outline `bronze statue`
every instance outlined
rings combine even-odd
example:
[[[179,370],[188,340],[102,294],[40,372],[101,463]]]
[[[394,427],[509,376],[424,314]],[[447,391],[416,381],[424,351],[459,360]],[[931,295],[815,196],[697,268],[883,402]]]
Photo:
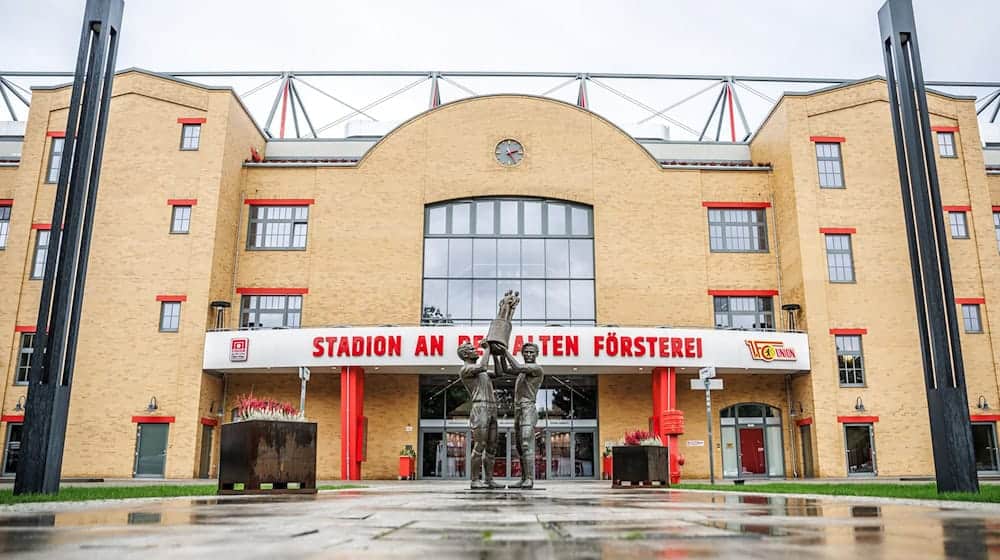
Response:
[[[540,349],[534,342],[527,342],[520,348],[525,363],[520,365],[505,347],[504,350],[505,374],[513,374],[517,376],[514,389],[515,413],[514,435],[521,466],[521,481],[509,487],[528,489],[533,488],[535,460],[535,443],[534,428],[538,418],[536,406],[536,398],[544,376],[543,368],[535,362]]]
[[[497,373],[488,371],[487,364],[491,355],[489,343],[485,339],[480,344],[484,351],[482,357],[478,356],[476,349],[469,342],[459,346],[457,353],[464,363],[460,371],[461,380],[469,393],[472,404],[469,420],[472,433],[473,446],[470,463],[471,489],[498,488],[493,481],[493,467],[497,442],[497,406],[492,379]]]

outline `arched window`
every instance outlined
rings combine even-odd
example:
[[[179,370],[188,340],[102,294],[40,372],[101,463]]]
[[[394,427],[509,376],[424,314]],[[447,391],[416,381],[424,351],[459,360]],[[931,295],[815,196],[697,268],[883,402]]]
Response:
[[[497,302],[508,289],[520,292],[522,300],[513,319],[514,324],[594,325],[595,321],[593,216],[591,207],[563,201],[528,198],[478,198],[428,205],[425,211],[425,225],[422,324],[488,324],[496,315]]]
[[[779,408],[762,403],[739,403],[720,410],[720,419],[723,454],[723,472],[725,477],[784,476],[784,456],[781,412]]]

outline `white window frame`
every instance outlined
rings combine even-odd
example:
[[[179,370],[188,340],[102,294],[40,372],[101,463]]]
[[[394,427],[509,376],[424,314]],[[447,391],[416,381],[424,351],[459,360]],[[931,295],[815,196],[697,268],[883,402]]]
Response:
[[[170,234],[188,234],[190,230],[191,219],[193,210],[191,205],[172,205]],[[181,215],[186,212],[186,216]]]
[[[960,311],[962,316],[964,333],[973,334],[981,334],[984,332],[980,304],[975,303],[971,304],[962,303]]]
[[[196,151],[200,149],[200,145],[201,123],[183,123],[181,129],[180,151]],[[188,131],[194,131],[194,134],[188,134]]]
[[[951,131],[937,131],[937,137],[940,157],[945,158],[957,158],[957,154],[955,140],[955,134]]]
[[[967,212],[965,211],[948,211],[949,230],[952,238],[955,239],[969,239],[970,237],[968,225]]]
[[[159,325],[159,332],[168,333],[175,333],[179,331],[181,308],[181,301],[162,301],[161,305]]]

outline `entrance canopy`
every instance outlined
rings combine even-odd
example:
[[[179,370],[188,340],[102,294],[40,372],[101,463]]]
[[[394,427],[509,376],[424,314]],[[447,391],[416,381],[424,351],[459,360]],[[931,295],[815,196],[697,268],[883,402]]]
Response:
[[[810,369],[808,339],[805,333],[707,329],[525,326],[514,328],[510,341],[513,353],[519,358],[522,344],[532,340],[541,348],[538,360],[548,373],[649,373],[654,367],[674,367],[681,373],[696,373],[700,367],[715,366],[720,373],[804,373]],[[370,373],[458,373],[461,363],[456,354],[457,347],[465,341],[477,345],[487,331],[487,325],[471,326],[379,327],[353,327],[219,331],[206,333],[203,368],[211,372],[293,373],[301,366],[311,367],[316,373],[348,366],[361,367]]]

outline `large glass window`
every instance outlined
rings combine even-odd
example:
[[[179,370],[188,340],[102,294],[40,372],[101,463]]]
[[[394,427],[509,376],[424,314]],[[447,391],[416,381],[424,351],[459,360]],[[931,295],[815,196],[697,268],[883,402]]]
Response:
[[[825,234],[825,240],[826,244],[829,278],[831,282],[840,283],[850,283],[855,281],[853,262],[851,238],[848,234]]]
[[[57,183],[58,181],[63,155],[63,151],[65,142],[65,138],[52,138],[50,149],[49,165],[46,174],[46,183]]]
[[[536,405],[541,425],[546,420],[596,420],[598,416],[597,399],[597,377],[587,375],[546,375],[536,397]],[[472,404],[467,391],[459,378],[454,376],[434,375],[422,375],[420,381],[420,418],[424,420],[461,420],[469,417]],[[498,378],[493,382],[497,401],[499,419],[514,419],[513,378]]]
[[[827,188],[843,188],[844,184],[841,154],[841,147],[839,143],[831,142],[816,142],[816,152],[819,176],[820,187]]]
[[[50,234],[50,230],[39,230],[37,231],[31,276],[30,279],[43,279],[45,271]]]
[[[300,327],[302,303],[302,295],[252,295],[241,297],[241,328],[295,328]]]
[[[18,357],[18,364],[15,379],[15,384],[24,384],[28,383],[28,379],[30,368],[30,362],[33,352],[35,333],[21,333],[20,343]]]
[[[763,403],[746,403],[731,406],[720,410],[720,422],[723,450],[722,454],[723,466],[724,477],[784,476],[784,456],[781,410]]]
[[[835,335],[835,342],[837,357],[840,386],[861,386],[865,385],[861,335]]]
[[[9,230],[9,224],[11,216],[11,206],[0,206],[0,249],[6,248]]]
[[[714,208],[708,210],[708,214],[710,237],[710,249],[714,252],[764,252],[768,250],[767,238],[766,215],[764,209]]]
[[[537,199],[507,199],[490,198],[448,202],[427,207],[425,218],[423,300],[422,324],[487,324],[495,317],[497,301],[508,289],[520,292],[522,301],[513,319],[514,324],[538,324],[593,325],[595,321],[593,222],[591,207],[566,202]]]
[[[763,296],[714,296],[715,323],[717,328],[756,329],[774,329],[772,297]]]
[[[255,205],[250,207],[249,232],[247,242],[248,249],[304,249],[306,246],[309,206],[259,206]]]

